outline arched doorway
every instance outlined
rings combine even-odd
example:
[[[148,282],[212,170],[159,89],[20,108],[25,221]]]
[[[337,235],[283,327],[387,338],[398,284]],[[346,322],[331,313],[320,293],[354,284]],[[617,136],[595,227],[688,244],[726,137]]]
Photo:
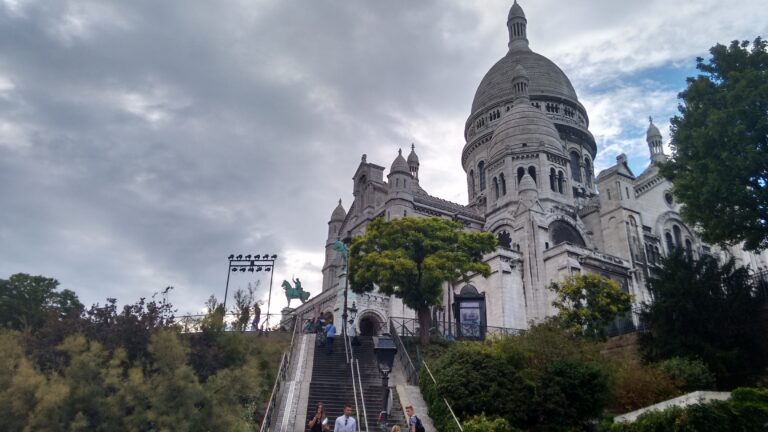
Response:
[[[361,319],[359,324],[360,326],[360,336],[374,336],[378,334],[378,323],[373,316],[368,316]]]
[[[377,314],[368,312],[370,313],[363,313],[359,319],[358,324],[360,332],[360,336],[376,336],[382,334],[382,320]]]

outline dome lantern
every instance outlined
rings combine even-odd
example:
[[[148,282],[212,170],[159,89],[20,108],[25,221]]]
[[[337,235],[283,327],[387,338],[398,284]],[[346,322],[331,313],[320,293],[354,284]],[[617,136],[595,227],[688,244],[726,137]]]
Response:
[[[509,32],[509,42],[508,46],[510,51],[519,50],[528,50],[528,43],[526,31],[527,21],[523,10],[516,0],[510,10],[508,17],[507,25]]]
[[[419,164],[419,159],[415,151],[415,146],[412,142],[411,151],[407,159],[407,163],[411,174],[414,179],[418,180],[418,173],[420,162]]]

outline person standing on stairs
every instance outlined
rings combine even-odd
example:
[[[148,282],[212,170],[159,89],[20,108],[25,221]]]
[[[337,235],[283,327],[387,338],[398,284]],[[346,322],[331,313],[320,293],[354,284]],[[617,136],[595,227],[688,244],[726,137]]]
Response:
[[[315,414],[308,422],[308,426],[311,432],[330,432],[330,428],[327,417],[326,417],[323,404],[319,403]]]
[[[329,321],[326,325],[325,331],[326,339],[326,351],[327,355],[331,355],[333,352],[333,344],[336,334],[336,329],[333,323],[333,321]]]
[[[354,417],[352,417],[352,407],[350,404],[346,404],[344,408],[344,415],[336,418],[335,425],[333,432],[357,432],[357,426],[356,421]]]
[[[408,432],[425,432],[425,429],[420,419],[415,415],[414,410],[412,405],[410,405],[405,407],[407,418]]]

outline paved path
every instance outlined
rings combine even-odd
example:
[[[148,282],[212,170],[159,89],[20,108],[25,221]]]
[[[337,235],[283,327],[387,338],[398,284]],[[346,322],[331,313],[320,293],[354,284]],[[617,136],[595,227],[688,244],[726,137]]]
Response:
[[[301,334],[295,348],[282,394],[276,424],[274,430],[282,432],[304,432],[304,419],[306,415],[306,395],[308,391],[308,379],[305,379],[307,370],[311,371],[314,352],[315,334]]]
[[[409,405],[413,406],[415,415],[421,420],[427,432],[437,432],[435,428],[432,420],[428,413],[427,405],[422,396],[418,386],[408,384],[404,370],[398,359],[396,358],[394,368],[390,378],[390,385],[394,385],[397,389],[401,404],[403,408]]]

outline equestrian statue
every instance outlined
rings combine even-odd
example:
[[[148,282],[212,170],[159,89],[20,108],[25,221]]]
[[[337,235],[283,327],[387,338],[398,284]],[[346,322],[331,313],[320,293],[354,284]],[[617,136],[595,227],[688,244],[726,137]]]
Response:
[[[282,281],[282,287],[284,290],[288,303],[289,308],[292,299],[299,299],[303,304],[309,299],[310,293],[303,290],[299,279],[297,278],[291,280],[295,283],[295,287],[291,285],[291,283],[286,280]]]

